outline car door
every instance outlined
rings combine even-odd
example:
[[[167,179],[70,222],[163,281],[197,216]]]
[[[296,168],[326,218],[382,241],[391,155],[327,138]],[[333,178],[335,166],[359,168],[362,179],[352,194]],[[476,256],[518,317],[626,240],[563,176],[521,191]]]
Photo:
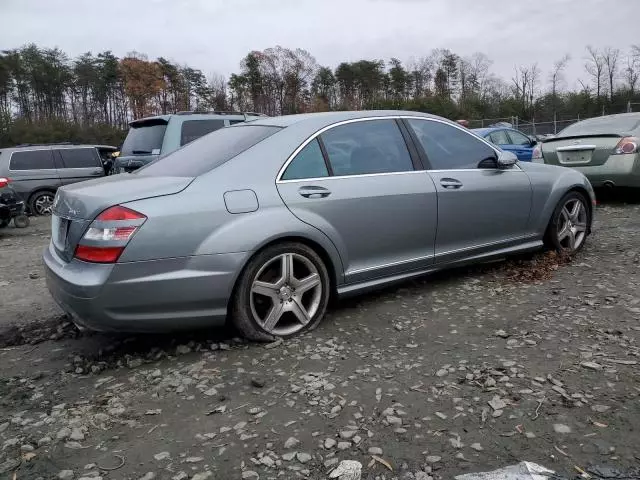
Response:
[[[519,160],[524,161],[531,161],[534,147],[535,147],[535,143],[528,137],[522,133],[514,130],[509,130],[505,132],[510,137],[510,141],[512,148],[513,153],[515,153]]]
[[[291,212],[301,220],[317,228],[330,238],[340,253],[347,283],[354,283],[426,267],[433,262],[437,215],[436,191],[432,180],[424,170],[416,168],[418,160],[415,148],[411,143],[411,154],[401,130],[401,126],[395,119],[359,119],[354,121],[339,124],[308,140],[292,159],[277,182],[278,191]]]
[[[16,150],[11,155],[9,163],[9,175],[12,181],[12,185],[16,191],[24,201],[29,201],[29,199],[34,192],[45,190],[55,192],[61,183],[55,164],[51,147],[40,147],[38,148]]]
[[[532,199],[532,188],[528,176],[516,165],[508,169],[498,169],[496,164],[497,152],[490,145],[464,129],[442,121],[427,119],[408,119],[407,124],[412,130],[429,166],[429,173],[433,180],[437,191],[438,205],[438,224],[435,248],[435,259],[436,263],[460,260],[522,243],[526,237]]]
[[[506,151],[513,151],[514,146],[511,144],[511,140],[504,129],[495,130],[490,133],[487,137],[493,144],[498,145],[502,149]]]
[[[105,170],[96,147],[87,147],[59,148],[54,151],[59,176],[63,185],[70,184],[89,179],[104,176]]]

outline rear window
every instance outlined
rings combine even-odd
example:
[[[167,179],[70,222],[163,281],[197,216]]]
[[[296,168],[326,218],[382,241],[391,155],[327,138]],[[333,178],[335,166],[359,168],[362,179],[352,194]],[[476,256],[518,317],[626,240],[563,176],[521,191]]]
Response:
[[[279,131],[280,127],[253,125],[241,125],[232,127],[226,127],[189,144],[172,153],[157,160],[138,170],[135,174],[147,176],[172,176],[193,177],[198,176],[219,166],[265,139]]]
[[[157,121],[147,122],[135,125],[132,125],[122,146],[121,153],[122,156],[142,154],[140,155],[160,154],[165,132],[167,125],[166,121],[159,120]]]
[[[45,149],[43,150],[37,150],[14,152],[11,157],[9,170],[26,170],[49,169],[55,169],[52,153],[50,149]]]
[[[597,117],[578,122],[569,126],[557,134],[555,138],[571,136],[587,135],[608,134],[618,134],[627,133],[636,130],[640,125],[640,117],[636,116],[606,116],[604,117]]]
[[[81,149],[60,149],[59,151],[62,158],[62,162],[63,168],[94,168],[102,165],[95,148],[83,148]]]
[[[225,125],[224,120],[190,120],[188,121],[184,121],[181,128],[181,146],[191,142],[207,134],[224,127]]]

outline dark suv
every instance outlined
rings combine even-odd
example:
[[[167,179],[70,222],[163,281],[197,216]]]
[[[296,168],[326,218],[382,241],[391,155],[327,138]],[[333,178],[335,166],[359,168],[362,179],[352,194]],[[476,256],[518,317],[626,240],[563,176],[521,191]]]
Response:
[[[93,178],[104,176],[105,172],[102,156],[107,154],[103,152],[116,151],[115,147],[90,145],[58,144],[35,145],[31,144],[8,148],[0,149],[0,177],[9,179],[12,187],[23,200],[30,212],[35,215],[49,215],[51,211],[56,191],[60,186]]]
[[[133,121],[129,124],[130,128],[126,138],[123,142],[119,156],[114,161],[111,173],[115,174],[134,171],[158,158],[174,151],[186,144],[218,129],[238,123],[250,121],[265,116],[260,114],[251,112],[226,112],[222,111],[208,112],[195,112],[189,111],[174,114],[149,117]]]

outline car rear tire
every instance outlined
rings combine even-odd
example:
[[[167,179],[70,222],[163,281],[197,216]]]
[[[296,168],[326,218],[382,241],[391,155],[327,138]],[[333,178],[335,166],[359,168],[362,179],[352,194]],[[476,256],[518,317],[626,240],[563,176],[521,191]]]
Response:
[[[271,246],[260,252],[251,259],[240,276],[232,302],[232,319],[235,326],[246,338],[256,341],[272,341],[278,338],[286,338],[315,328],[321,321],[326,311],[330,290],[330,282],[327,268],[318,254],[312,249],[301,243],[288,242]]]
[[[46,216],[51,215],[53,208],[53,204],[55,193],[50,191],[41,191],[36,193],[29,199],[29,207],[32,214],[40,216]]]
[[[585,244],[590,228],[591,217],[587,201],[584,195],[576,191],[573,191],[566,194],[560,201],[556,207],[551,217],[547,230],[545,238],[545,242],[547,246],[561,253],[573,254],[580,250]]]

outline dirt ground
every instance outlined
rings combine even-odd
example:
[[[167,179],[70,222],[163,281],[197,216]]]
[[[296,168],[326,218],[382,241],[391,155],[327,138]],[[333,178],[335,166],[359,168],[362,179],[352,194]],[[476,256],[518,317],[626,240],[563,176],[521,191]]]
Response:
[[[342,459],[361,462],[363,479],[450,479],[459,474],[492,470],[527,460],[557,471],[555,478],[640,478],[640,344],[640,205],[610,203],[597,207],[597,221],[587,247],[570,262],[549,254],[443,273],[336,305],[316,331],[293,340],[267,345],[245,343],[226,330],[162,336],[124,337],[78,333],[48,297],[39,258],[48,240],[48,219],[36,219],[29,228],[0,230],[0,478],[21,479],[295,479],[325,479]]]

